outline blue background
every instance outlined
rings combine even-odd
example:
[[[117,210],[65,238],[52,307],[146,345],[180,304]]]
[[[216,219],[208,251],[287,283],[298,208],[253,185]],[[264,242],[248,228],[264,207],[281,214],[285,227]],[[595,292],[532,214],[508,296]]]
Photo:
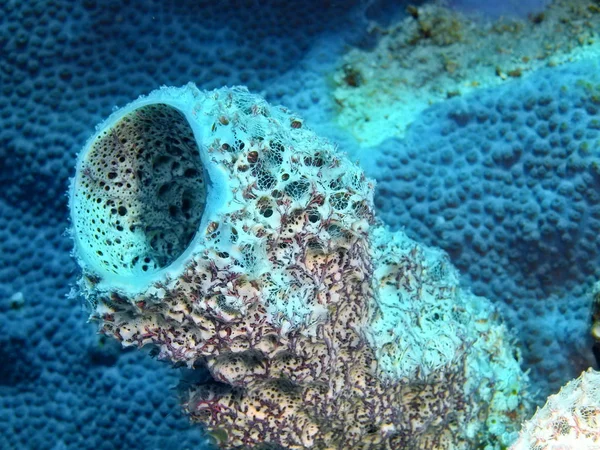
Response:
[[[0,447],[8,449],[127,448],[164,449],[204,448],[206,439],[199,427],[191,427],[179,411],[176,389],[183,373],[140,352],[121,350],[116,343],[95,333],[82,300],[68,295],[78,274],[70,253],[66,191],[77,153],[97,124],[119,106],[162,85],[182,85],[192,80],[205,90],[239,83],[305,115],[310,126],[338,140],[346,151],[357,152],[353,141],[332,125],[331,73],[344,48],[374,44],[365,32],[367,19],[385,21],[403,15],[403,7],[392,2],[316,1],[80,1],[2,1],[0,19],[0,316]],[[405,140],[392,139],[369,151],[371,172],[379,179],[377,206],[388,223],[427,243],[444,247],[465,274],[465,284],[497,301],[523,345],[537,386],[545,394],[591,363],[583,326],[587,318],[586,290],[596,277],[598,243],[592,235],[598,235],[596,155],[580,150],[583,142],[594,149],[598,131],[592,122],[598,106],[580,80],[598,72],[596,67],[581,65],[569,71],[542,74],[515,89],[488,91],[431,108],[418,118]],[[554,119],[568,123],[568,140],[553,146],[555,130],[545,131]],[[572,171],[563,167],[569,156],[574,156]],[[518,235],[518,244],[500,237]],[[534,272],[534,284],[522,277]],[[522,102],[532,96],[531,110]],[[544,284],[544,276],[552,279],[551,287]],[[543,234],[543,225],[551,227],[550,234]],[[557,96],[564,84],[569,91]],[[514,155],[515,141],[522,149]],[[466,181],[457,175],[467,171]],[[508,131],[512,140],[505,146]]]

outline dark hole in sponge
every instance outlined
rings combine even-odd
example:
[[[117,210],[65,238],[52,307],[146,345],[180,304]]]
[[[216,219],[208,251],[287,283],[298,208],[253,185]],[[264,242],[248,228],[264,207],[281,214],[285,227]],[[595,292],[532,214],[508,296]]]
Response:
[[[192,206],[192,199],[186,196],[185,195],[182,199],[181,204],[181,211],[185,214],[186,214],[191,210]]]
[[[162,197],[166,195],[169,190],[169,185],[167,184],[163,184],[163,185],[159,187],[157,194],[160,197]]]

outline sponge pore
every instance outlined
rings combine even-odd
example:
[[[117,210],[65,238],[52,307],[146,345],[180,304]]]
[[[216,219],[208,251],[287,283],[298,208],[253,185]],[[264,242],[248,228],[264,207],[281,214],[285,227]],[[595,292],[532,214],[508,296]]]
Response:
[[[141,106],[125,115],[92,139],[79,161],[73,201],[73,219],[76,236],[81,242],[88,261],[100,272],[127,275],[152,272],[168,266],[183,253],[192,240],[200,222],[206,202],[206,183],[199,150],[191,128],[184,115],[173,107],[163,104]]]

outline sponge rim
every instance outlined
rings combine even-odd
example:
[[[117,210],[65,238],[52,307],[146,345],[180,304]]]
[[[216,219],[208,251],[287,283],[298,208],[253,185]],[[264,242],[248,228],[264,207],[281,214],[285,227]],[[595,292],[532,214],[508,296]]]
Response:
[[[116,292],[128,295],[140,294],[158,281],[175,278],[184,268],[193,255],[195,249],[201,247],[200,242],[205,237],[199,231],[207,227],[207,225],[232,196],[227,186],[227,174],[211,161],[203,141],[205,127],[211,127],[211,118],[204,104],[208,96],[192,82],[182,87],[162,87],[138,98],[121,108],[116,108],[108,118],[96,126],[95,132],[87,141],[78,155],[75,167],[76,173],[69,181],[68,198],[70,225],[68,232],[74,241],[73,255],[77,260],[84,274],[97,280],[95,290],[102,292]],[[105,269],[97,263],[87,247],[82,241],[76,228],[76,211],[74,204],[77,177],[85,157],[92,146],[105,130],[112,128],[124,117],[133,111],[146,106],[160,103],[174,108],[183,114],[192,130],[200,153],[200,159],[204,169],[207,188],[206,206],[194,237],[182,254],[164,268],[148,273],[139,274],[117,275]]]

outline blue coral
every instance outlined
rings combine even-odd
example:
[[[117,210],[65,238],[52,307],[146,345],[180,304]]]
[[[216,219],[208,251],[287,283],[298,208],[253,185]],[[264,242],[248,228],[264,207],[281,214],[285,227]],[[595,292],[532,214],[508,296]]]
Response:
[[[53,1],[2,2],[0,17],[0,161],[0,345],[0,420],[2,449],[97,448],[201,448],[206,437],[181,416],[174,388],[180,376],[172,369],[138,353],[121,353],[95,335],[95,327],[86,324],[87,311],[80,300],[66,297],[74,280],[75,265],[70,257],[71,243],[64,235],[68,214],[65,194],[76,156],[97,123],[116,106],[164,84],[182,85],[193,79],[206,88],[243,83],[258,91],[294,68],[321,34],[345,23],[346,4],[324,8],[321,1],[305,2],[301,8],[290,8],[289,2],[260,2],[261,14],[255,14],[258,1],[119,2],[86,0],[81,2]],[[285,82],[269,93],[273,98],[295,98],[301,77],[295,76],[293,84]],[[313,105],[321,96],[311,96],[300,105]]]
[[[589,316],[588,289],[600,274],[599,232],[600,228],[600,157],[598,147],[600,136],[598,63],[581,62],[562,69],[543,70],[525,79],[431,107],[414,122],[404,141],[390,140],[382,145],[382,156],[378,162],[379,180],[377,204],[385,220],[396,227],[405,227],[411,237],[445,248],[464,275],[465,282],[478,294],[500,302],[510,323],[517,331],[524,346],[525,357],[540,388],[557,387],[591,364],[586,333]]]
[[[352,28],[354,17],[348,8],[357,2],[308,1],[297,7],[284,0],[270,2],[244,1],[123,2],[86,0],[81,2],[35,1],[3,3],[0,24],[0,160],[0,347],[0,422],[3,448],[199,448],[205,438],[179,415],[175,395],[157,395],[179,378],[172,370],[137,353],[122,353],[94,334],[94,328],[85,324],[85,305],[67,296],[76,266],[69,256],[71,242],[62,235],[68,224],[65,192],[77,153],[98,122],[114,108],[162,84],[181,85],[192,79],[206,89],[241,83],[259,91],[266,88],[266,98],[323,117],[329,112],[322,67],[330,65],[339,46],[333,39],[315,55],[316,67],[299,64],[314,48],[323,32],[343,33]],[[571,266],[555,260],[567,282],[555,283],[550,298],[517,297],[505,309],[521,334],[552,378],[567,378],[557,369],[566,365],[568,344],[582,342],[581,333],[570,337],[570,331],[581,325],[586,307],[583,291],[594,274],[566,276]],[[404,219],[414,234],[448,247],[466,242],[460,233],[451,232],[438,243],[435,222],[426,226],[440,202],[428,201],[429,187],[415,185],[415,164],[410,171],[397,172],[408,180],[395,181],[391,191],[408,198],[391,196],[380,205],[393,207],[399,216],[387,218],[398,227]],[[600,215],[594,207],[582,213],[576,208],[590,204],[578,190],[590,185],[578,163],[591,163],[591,156],[573,159],[574,176],[559,197],[564,200],[558,223],[566,216],[572,226],[582,214],[587,231]],[[484,278],[494,281],[489,288],[509,302],[503,292],[536,293],[536,286],[524,288],[507,273],[494,274],[494,259],[484,258],[467,247],[482,275],[472,281],[477,291],[485,291]],[[551,76],[545,95],[560,98],[587,123],[592,120],[584,107],[574,108],[572,101],[580,93],[594,109],[593,94],[585,97],[586,87],[567,83],[569,90],[560,94],[558,75]],[[534,187],[524,191],[531,208],[520,207],[521,217],[557,217],[533,196]],[[443,126],[468,129],[475,121],[461,128],[461,119],[444,118],[444,106],[424,115],[429,120],[443,119],[430,130],[439,137]],[[534,249],[542,245],[542,255],[555,255],[554,247],[538,239],[534,228],[519,231]],[[594,140],[586,135],[597,131],[569,123],[571,144]],[[481,202],[468,202],[484,213],[468,213],[463,229],[476,229],[468,221],[480,219],[483,227],[490,219]],[[558,324],[567,326],[558,338],[533,336],[529,330],[554,330]],[[386,156],[387,167],[405,168],[400,156]],[[406,143],[388,142],[388,153],[406,148]],[[583,243],[568,247],[578,249],[575,262],[585,259]],[[457,111],[470,106],[457,100],[447,106]],[[380,192],[398,176],[389,172]],[[430,194],[448,196],[444,185]],[[593,74],[581,73],[580,79],[593,82]],[[454,147],[448,143],[444,149],[455,159]],[[594,263],[595,242],[587,252]],[[421,217],[410,215],[405,200]],[[455,187],[454,202],[464,203]],[[425,173],[432,170],[428,161],[422,161]],[[459,218],[445,218],[445,222],[460,224]],[[531,175],[522,173],[517,179],[528,180]],[[492,117],[479,128],[487,130]],[[486,196],[484,183],[476,183]],[[260,3],[261,14],[253,14]],[[561,234],[574,235],[568,228]],[[549,106],[559,108],[556,99]],[[509,229],[506,240],[513,239]]]

